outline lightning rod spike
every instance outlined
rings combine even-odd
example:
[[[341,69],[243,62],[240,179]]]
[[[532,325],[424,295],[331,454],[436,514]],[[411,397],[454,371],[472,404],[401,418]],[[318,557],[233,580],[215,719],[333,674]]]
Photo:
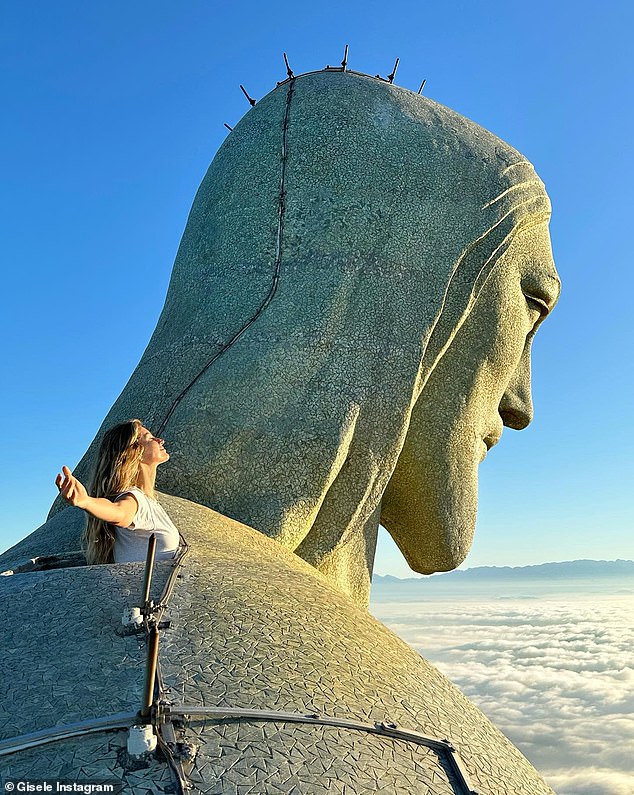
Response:
[[[344,57],[341,63],[342,69],[345,73],[347,67],[348,59],[349,45],[345,45]]]
[[[290,79],[294,78],[294,74],[291,68],[290,68],[286,53],[284,51],[283,55],[285,63],[287,70],[287,74]]]
[[[246,90],[242,84],[240,84],[240,88],[245,96],[249,102],[252,107],[256,104],[256,100],[249,96],[249,95]]]
[[[399,62],[399,58],[397,56],[392,73],[387,77],[389,84],[393,83],[397,70]]]

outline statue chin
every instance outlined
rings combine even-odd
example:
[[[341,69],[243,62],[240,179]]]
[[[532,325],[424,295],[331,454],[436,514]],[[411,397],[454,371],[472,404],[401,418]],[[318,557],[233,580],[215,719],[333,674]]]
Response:
[[[424,574],[454,570],[466,559],[472,545],[476,525],[478,502],[478,472],[483,442],[478,443],[475,434],[463,432],[462,414],[456,406],[451,413],[443,410],[433,388],[448,382],[447,362],[441,362],[429,382],[431,395],[426,395],[424,390],[412,414],[409,431],[394,471],[383,495],[381,506],[381,524],[387,529],[413,571]],[[455,421],[449,423],[445,419],[448,415]],[[445,355],[450,360],[451,351]]]
[[[409,567],[415,572],[422,574],[450,571],[458,567],[466,558],[471,547],[475,528],[475,516],[445,517],[445,520],[434,523],[428,514],[410,525],[403,524],[402,515],[398,521],[393,521],[389,515],[382,515],[381,523],[386,528],[404,556]]]

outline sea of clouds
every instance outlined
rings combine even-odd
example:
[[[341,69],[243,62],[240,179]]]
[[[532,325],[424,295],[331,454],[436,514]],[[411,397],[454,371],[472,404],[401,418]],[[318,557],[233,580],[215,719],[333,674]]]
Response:
[[[524,753],[559,795],[634,795],[634,595],[625,589],[619,594],[614,582],[607,581],[603,588],[567,590],[556,593],[536,582],[524,587],[528,594],[494,592],[483,599],[460,588],[456,592],[426,593],[414,597],[412,588],[374,585],[371,612],[435,665],[463,690]]]

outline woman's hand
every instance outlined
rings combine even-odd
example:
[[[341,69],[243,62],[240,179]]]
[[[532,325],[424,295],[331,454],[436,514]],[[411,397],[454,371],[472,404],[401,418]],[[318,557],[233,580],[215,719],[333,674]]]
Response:
[[[55,482],[63,499],[73,506],[81,508],[85,507],[90,499],[86,489],[80,481],[72,475],[72,473],[68,467],[62,466],[62,474],[57,475]]]
[[[57,475],[55,482],[64,500],[71,505],[83,509],[97,518],[109,523],[122,527],[128,527],[132,524],[138,508],[138,501],[131,493],[115,501],[105,498],[98,498],[89,496],[86,489],[80,481],[74,477],[68,467],[62,466],[62,474]]]

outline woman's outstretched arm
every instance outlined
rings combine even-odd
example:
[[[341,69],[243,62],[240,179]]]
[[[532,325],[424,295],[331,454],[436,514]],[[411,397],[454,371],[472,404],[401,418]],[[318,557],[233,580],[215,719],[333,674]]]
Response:
[[[74,477],[68,467],[62,466],[62,473],[57,475],[55,482],[63,498],[71,505],[81,508],[97,518],[122,527],[130,527],[139,506],[133,496],[128,495],[114,502],[106,498],[99,498],[91,497],[82,483]]]

